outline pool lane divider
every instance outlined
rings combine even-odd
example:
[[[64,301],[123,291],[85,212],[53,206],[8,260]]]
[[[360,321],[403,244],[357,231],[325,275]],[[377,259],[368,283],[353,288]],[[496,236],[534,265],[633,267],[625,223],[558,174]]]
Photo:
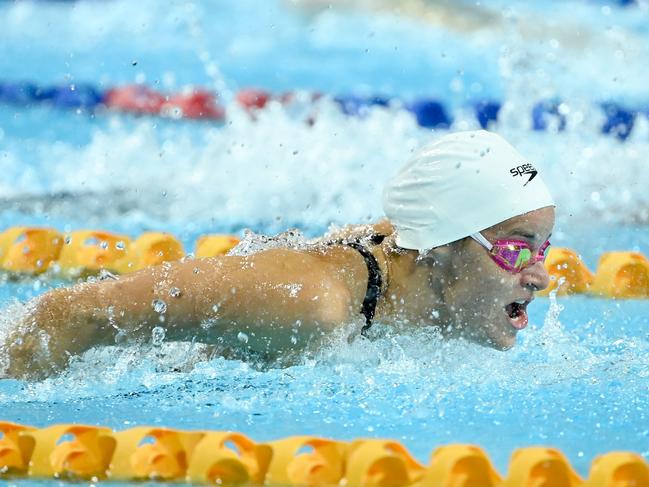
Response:
[[[580,257],[573,249],[551,247],[544,264],[550,276],[550,283],[548,288],[536,294],[546,296],[553,292],[560,296],[575,294],[588,294],[601,297],[618,298],[645,299],[649,298],[649,260],[643,253],[630,251],[612,251],[603,253],[599,259],[596,271],[594,273],[589,270]]]
[[[15,275],[37,275],[47,272],[56,276],[72,278],[87,275],[98,274],[104,271],[122,274],[187,257],[182,244],[177,238],[170,234],[162,232],[144,232],[133,240],[128,236],[99,230],[81,230],[64,233],[52,228],[40,227],[18,227],[9,228],[0,234],[0,269]],[[193,256],[197,258],[212,257],[225,254],[239,243],[239,239],[229,235],[203,235],[197,239]]]
[[[99,113],[106,111],[180,119],[208,120],[222,122],[226,120],[226,110],[218,101],[218,95],[208,89],[197,87],[187,87],[175,93],[163,93],[142,84],[123,85],[104,89],[87,83],[43,86],[30,82],[0,81],[0,103],[24,107],[43,106],[89,113]],[[426,97],[404,100],[396,96],[343,94],[331,97],[345,115],[363,117],[376,107],[402,109],[411,113],[421,127],[434,129],[449,128],[453,122],[451,106],[439,99]],[[322,93],[310,93],[303,96],[295,91],[276,95],[266,90],[255,88],[245,88],[236,93],[235,102],[254,118],[255,112],[263,109],[272,101],[278,102],[289,111],[295,111],[296,105],[304,109],[304,104],[312,104],[322,97]],[[649,107],[629,107],[613,101],[606,101],[598,104],[604,121],[600,128],[600,133],[612,135],[623,141],[630,137],[638,115],[649,115]],[[563,132],[567,127],[567,116],[570,110],[569,104],[556,97],[540,100],[534,104],[530,116],[532,130]],[[471,101],[469,108],[482,128],[489,128],[497,124],[502,101],[486,99]],[[305,123],[314,124],[317,118],[317,111],[314,107],[304,118]]]
[[[171,234],[162,232],[144,232],[133,240],[129,236],[98,230],[80,230],[62,233],[53,228],[18,226],[7,229],[0,233],[0,269],[15,277],[45,274],[52,277],[75,278],[106,273],[125,274],[147,267],[191,257],[199,258],[214,257],[226,254],[239,243],[239,239],[231,235],[203,235],[197,239],[193,254],[188,255],[179,240]],[[551,247],[544,264],[551,278],[548,289],[537,293],[543,297],[554,291],[559,296],[575,294],[588,294],[601,297],[649,299],[649,259],[640,252],[614,251],[601,254],[596,272],[590,272],[576,251],[565,248]]]
[[[53,478],[72,481],[91,480],[189,482],[193,484],[289,486],[402,487],[516,487],[541,486],[564,487],[639,487],[649,485],[649,464],[638,454],[630,452],[611,452],[598,456],[592,461],[587,479],[582,479],[559,450],[542,446],[521,448],[513,452],[505,477],[498,472],[483,449],[475,445],[453,444],[435,448],[427,466],[415,459],[401,443],[387,439],[358,439],[347,442],[312,436],[294,436],[259,444],[242,433],[226,431],[189,431],[158,427],[141,426],[117,432],[105,427],[88,425],[59,424],[41,428],[0,421],[0,478]]]

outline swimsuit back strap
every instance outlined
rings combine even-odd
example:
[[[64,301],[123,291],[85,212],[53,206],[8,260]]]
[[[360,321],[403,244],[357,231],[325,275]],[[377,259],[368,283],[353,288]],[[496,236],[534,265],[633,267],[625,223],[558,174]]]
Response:
[[[382,281],[381,271],[378,263],[376,259],[370,251],[362,244],[355,242],[345,242],[344,244],[357,250],[363,257],[368,270],[368,281],[366,294],[362,304],[361,313],[365,316],[366,322],[361,331],[361,335],[365,336],[366,331],[371,327],[375,313],[378,299],[381,293]]]

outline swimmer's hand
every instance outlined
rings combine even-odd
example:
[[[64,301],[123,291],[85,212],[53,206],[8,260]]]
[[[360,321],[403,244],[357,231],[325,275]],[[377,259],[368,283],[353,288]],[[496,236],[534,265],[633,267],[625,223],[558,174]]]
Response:
[[[294,350],[298,342],[304,343],[356,315],[365,294],[367,278],[365,264],[351,248],[324,247],[323,251],[304,252],[288,249],[272,249],[247,256],[228,256],[220,258],[188,260],[144,269],[113,280],[89,282],[50,291],[31,302],[27,313],[0,347],[0,376],[24,379],[40,379],[64,369],[71,358],[95,346],[114,344],[118,336],[137,341],[150,339],[156,327],[164,327],[167,340],[192,341],[224,345],[239,344],[252,349],[254,340],[241,340],[242,335],[254,338],[263,351]],[[350,287],[347,282],[358,282],[356,286]]]
[[[78,311],[83,308],[73,301],[82,298],[81,289],[57,289],[40,296],[28,304],[27,312],[19,321],[0,345],[0,364],[0,377],[33,380],[43,379],[65,368],[71,356],[82,353],[96,344],[98,335],[96,322],[91,315]]]

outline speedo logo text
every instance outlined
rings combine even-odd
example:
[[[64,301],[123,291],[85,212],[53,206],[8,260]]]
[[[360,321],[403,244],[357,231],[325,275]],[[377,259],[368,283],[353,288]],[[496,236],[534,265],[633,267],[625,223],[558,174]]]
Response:
[[[525,182],[523,186],[527,185],[531,181],[535,178],[538,172],[531,163],[526,163],[510,169],[510,172],[514,178],[515,177],[529,175],[529,179]]]

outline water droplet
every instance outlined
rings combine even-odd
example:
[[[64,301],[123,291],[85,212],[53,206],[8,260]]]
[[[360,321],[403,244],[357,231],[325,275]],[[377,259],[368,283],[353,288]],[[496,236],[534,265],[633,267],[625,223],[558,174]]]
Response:
[[[239,332],[237,336],[237,338],[240,342],[244,343],[248,343],[249,338],[247,334],[242,332]]]
[[[167,306],[166,302],[160,299],[154,299],[152,302],[152,306],[155,312],[162,314],[166,312],[167,308]]]
[[[169,296],[176,298],[180,297],[182,294],[181,290],[180,289],[176,287],[173,287],[169,289]]]
[[[292,335],[290,340],[293,345],[297,344],[297,340],[298,341],[296,336],[294,335]]]
[[[108,242],[104,241],[101,241],[99,245],[101,249],[106,250],[108,247]]]
[[[109,280],[118,280],[118,278],[116,275],[105,269],[101,269],[99,273],[98,278],[99,281]]]
[[[123,330],[120,329],[115,335],[114,342],[115,340],[115,344],[119,345],[120,344],[125,343],[128,337],[127,333]]]
[[[207,330],[213,327],[218,324],[218,320],[214,318],[209,318],[200,322],[200,325],[203,330]]]
[[[152,341],[153,345],[159,346],[163,343],[166,333],[165,329],[161,327],[157,326],[152,329]]]
[[[219,305],[218,304],[214,304],[212,307],[212,311],[215,313],[218,313],[219,309]]]
[[[120,250],[124,250],[125,248],[125,243],[122,241],[118,241],[115,245],[116,249]]]

